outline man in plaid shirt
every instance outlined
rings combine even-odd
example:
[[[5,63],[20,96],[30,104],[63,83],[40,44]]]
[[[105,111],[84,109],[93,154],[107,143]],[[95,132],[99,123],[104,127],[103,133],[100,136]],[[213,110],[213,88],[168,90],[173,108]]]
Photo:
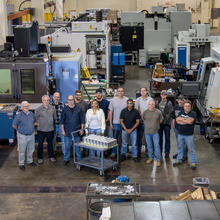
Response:
[[[53,144],[53,149],[55,154],[56,152],[56,139],[58,135],[61,139],[62,147],[62,151],[64,154],[64,147],[63,138],[61,130],[61,125],[60,123],[62,111],[64,107],[64,104],[60,102],[60,94],[59,92],[55,92],[53,95],[53,102],[50,104],[55,107],[56,111],[55,129],[54,131],[55,131],[54,135]]]

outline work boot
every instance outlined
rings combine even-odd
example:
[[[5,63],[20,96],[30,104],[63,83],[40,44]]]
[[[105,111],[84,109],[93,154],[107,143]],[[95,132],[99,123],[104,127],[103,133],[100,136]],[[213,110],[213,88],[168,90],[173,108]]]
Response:
[[[161,165],[161,161],[157,161],[156,164],[157,167],[160,167]]]
[[[151,164],[153,161],[154,160],[150,158],[149,157],[146,161],[147,164]]]

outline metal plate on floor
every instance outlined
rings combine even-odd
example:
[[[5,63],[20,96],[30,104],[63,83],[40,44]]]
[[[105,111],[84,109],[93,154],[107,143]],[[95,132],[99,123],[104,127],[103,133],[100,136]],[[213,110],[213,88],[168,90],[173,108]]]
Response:
[[[185,201],[160,201],[159,203],[160,205],[162,217],[163,220],[191,220],[187,205]]]
[[[134,204],[135,220],[162,220],[162,218],[160,208],[159,202],[135,202]]]
[[[219,220],[219,216],[216,209],[214,204],[213,201],[186,201],[186,202],[188,206],[189,212],[192,220]]]
[[[115,203],[111,205],[111,220],[134,220],[134,208],[133,203]]]
[[[217,200],[213,200],[213,202],[218,213],[219,217],[220,220],[220,199],[215,199]]]

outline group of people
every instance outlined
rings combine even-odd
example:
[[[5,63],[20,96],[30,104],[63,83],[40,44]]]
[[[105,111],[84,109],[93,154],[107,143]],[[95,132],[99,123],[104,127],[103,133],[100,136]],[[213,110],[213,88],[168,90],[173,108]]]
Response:
[[[196,169],[196,155],[194,141],[194,127],[196,115],[191,109],[191,102],[180,95],[178,98],[178,103],[174,108],[171,102],[167,98],[167,94],[165,90],[160,93],[161,99],[157,102],[148,95],[147,88],[144,87],[140,89],[141,96],[135,101],[124,96],[124,88],[117,88],[117,95],[109,101],[103,98],[101,89],[96,90],[96,98],[89,103],[82,100],[82,94],[80,90],[75,91],[75,98],[72,94],[67,97],[67,104],[60,103],[60,93],[56,92],[52,96],[53,101],[50,104],[50,98],[47,94],[42,97],[42,105],[36,109],[34,115],[29,109],[29,103],[24,100],[21,104],[21,110],[17,114],[13,122],[13,126],[17,131],[19,168],[25,171],[25,153],[27,150],[27,164],[31,166],[37,166],[33,161],[34,143],[35,143],[34,124],[37,123],[37,132],[38,146],[37,150],[38,164],[43,164],[43,143],[46,138],[48,157],[52,163],[56,162],[55,155],[57,134],[61,138],[62,148],[62,152],[64,156],[64,166],[70,162],[71,145],[73,145],[76,155],[77,160],[82,159],[82,149],[77,145],[83,135],[94,134],[108,136],[110,131],[112,131],[112,136],[121,144],[120,155],[121,162],[127,159],[128,145],[130,139],[132,147],[132,157],[135,162],[138,162],[141,156],[143,136],[145,136],[148,158],[145,163],[151,164],[155,158],[157,167],[161,166],[163,147],[163,133],[165,137],[164,155],[165,159],[169,159],[170,153],[170,135],[171,125],[173,125],[177,141],[177,154],[173,157],[178,159],[172,166],[178,166],[187,160],[187,154],[189,150],[192,169]],[[100,156],[99,151],[90,150],[87,154],[98,157]],[[117,149],[113,147],[111,157],[116,157]]]

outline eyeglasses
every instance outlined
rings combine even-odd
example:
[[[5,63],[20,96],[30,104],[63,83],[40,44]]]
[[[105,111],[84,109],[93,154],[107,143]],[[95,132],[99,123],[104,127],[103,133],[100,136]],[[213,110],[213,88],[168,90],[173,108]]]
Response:
[[[134,103],[128,103],[126,104],[132,105]]]
[[[68,99],[68,101],[74,101],[74,99]]]

